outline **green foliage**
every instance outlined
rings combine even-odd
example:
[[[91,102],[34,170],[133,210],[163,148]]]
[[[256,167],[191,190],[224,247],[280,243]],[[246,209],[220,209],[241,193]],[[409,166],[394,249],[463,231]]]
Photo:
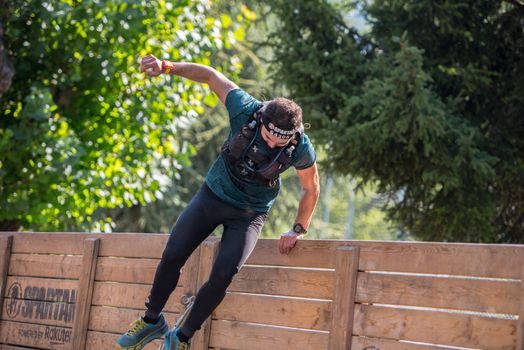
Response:
[[[378,190],[388,196],[394,205],[390,210],[390,217],[415,235],[426,240],[500,242],[521,242],[524,225],[523,149],[524,75],[522,60],[524,49],[524,6],[514,2],[480,2],[374,1],[365,6],[372,27],[369,35],[361,35],[346,25],[343,16],[326,1],[293,1],[271,0],[272,11],[280,20],[268,43],[274,47],[277,82],[284,84],[303,107],[312,123],[312,136],[327,145],[329,167],[337,171],[360,177],[366,182],[378,182]]]
[[[16,221],[26,229],[50,230],[85,229],[110,230],[110,219],[96,214],[100,209],[146,204],[161,194],[181,167],[188,165],[195,150],[190,141],[178,139],[178,133],[186,128],[191,119],[203,111],[208,88],[171,77],[147,78],[138,71],[139,58],[150,52],[161,58],[209,64],[212,54],[235,43],[235,36],[241,36],[238,24],[220,22],[219,14],[211,15],[208,2],[198,0],[173,3],[162,0],[129,2],[121,0],[93,2],[27,0],[23,2],[8,1],[4,12],[5,47],[17,71],[12,86],[1,99],[0,135],[0,222]],[[239,67],[232,58],[220,62],[232,75]],[[206,103],[216,103],[215,99],[206,99]],[[92,216],[100,218],[93,222]]]

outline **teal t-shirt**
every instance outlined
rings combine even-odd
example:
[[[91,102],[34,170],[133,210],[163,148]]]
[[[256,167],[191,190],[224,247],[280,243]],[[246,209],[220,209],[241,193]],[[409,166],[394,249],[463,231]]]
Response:
[[[241,191],[231,179],[231,170],[220,154],[208,172],[205,180],[210,189],[221,199],[237,207],[244,209],[265,212],[269,211],[280,190],[280,179],[275,187],[272,188],[253,183],[246,182]],[[253,113],[261,107],[262,103],[241,89],[233,89],[228,93],[225,104],[228,111],[231,129],[228,138],[232,138],[241,128]],[[293,153],[291,165],[297,169],[305,169],[313,165],[316,159],[316,155],[313,147],[307,135],[305,133]],[[258,132],[255,141],[257,148],[272,158],[278,153],[279,149],[271,149],[265,142]]]

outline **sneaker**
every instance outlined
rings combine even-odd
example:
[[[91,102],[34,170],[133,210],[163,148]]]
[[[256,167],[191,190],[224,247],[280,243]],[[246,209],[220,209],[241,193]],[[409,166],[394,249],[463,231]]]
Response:
[[[166,333],[164,339],[164,350],[189,350],[191,345],[191,341],[187,342],[181,342],[176,334],[179,328],[173,328]]]
[[[144,321],[142,317],[139,318],[130,325],[130,329],[117,340],[117,349],[124,350],[139,350],[148,343],[156,339],[161,338],[168,329],[168,325],[162,314],[160,317],[156,324],[149,324]]]

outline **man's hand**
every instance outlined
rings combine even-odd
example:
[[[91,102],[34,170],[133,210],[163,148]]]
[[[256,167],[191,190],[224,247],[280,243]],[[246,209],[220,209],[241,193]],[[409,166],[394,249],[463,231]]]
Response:
[[[161,74],[162,74],[162,61],[158,59],[158,58],[151,54],[149,54],[143,58],[140,65],[140,72],[144,72],[149,76],[157,76]]]
[[[280,238],[279,245],[279,250],[281,254],[289,254],[289,252],[293,249],[296,244],[297,240],[303,238],[303,234],[297,234],[291,230],[287,232],[282,234]]]

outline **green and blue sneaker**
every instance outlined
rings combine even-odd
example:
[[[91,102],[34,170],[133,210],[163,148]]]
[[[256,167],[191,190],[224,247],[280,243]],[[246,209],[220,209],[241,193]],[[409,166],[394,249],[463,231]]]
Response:
[[[162,314],[159,319],[155,324],[150,324],[145,322],[141,316],[130,325],[130,329],[117,340],[117,349],[124,350],[139,350],[148,343],[156,339],[161,338],[168,329],[168,324]]]
[[[189,350],[191,345],[191,341],[188,340],[188,342],[184,342],[179,339],[177,335],[179,328],[173,328],[166,333],[164,339],[164,350]]]

